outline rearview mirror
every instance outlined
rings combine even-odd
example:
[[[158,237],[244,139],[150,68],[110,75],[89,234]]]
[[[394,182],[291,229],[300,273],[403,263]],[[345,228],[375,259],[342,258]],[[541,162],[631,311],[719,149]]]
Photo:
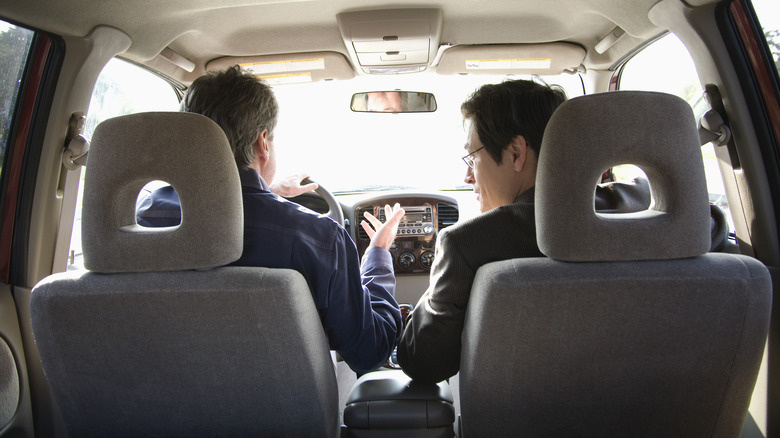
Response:
[[[437,107],[436,99],[432,93],[392,90],[394,91],[377,91],[356,93],[352,97],[350,109],[355,112],[403,113],[426,112],[431,112],[436,111]]]

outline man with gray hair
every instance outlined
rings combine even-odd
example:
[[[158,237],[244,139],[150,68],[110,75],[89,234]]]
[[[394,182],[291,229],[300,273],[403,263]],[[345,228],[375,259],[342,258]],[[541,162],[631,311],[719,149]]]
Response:
[[[223,128],[231,146],[241,179],[244,210],[244,247],[242,256],[233,265],[296,269],[306,279],[331,347],[358,373],[368,372],[383,365],[393,350],[402,329],[400,310],[395,298],[395,280],[389,248],[395,238],[398,225],[405,212],[398,206],[385,206],[387,221],[383,224],[369,213],[361,224],[372,240],[361,262],[355,245],[344,228],[329,218],[315,213],[283,198],[278,195],[293,196],[314,189],[314,185],[299,185],[304,175],[288,178],[280,184],[272,185],[276,171],[276,158],[273,134],[278,115],[278,106],[271,87],[235,66],[223,71],[210,73],[195,80],[182,101],[181,110],[208,116]],[[137,214],[138,224],[146,226],[174,226],[181,222],[178,200],[172,188],[165,187],[155,191],[139,203]]]

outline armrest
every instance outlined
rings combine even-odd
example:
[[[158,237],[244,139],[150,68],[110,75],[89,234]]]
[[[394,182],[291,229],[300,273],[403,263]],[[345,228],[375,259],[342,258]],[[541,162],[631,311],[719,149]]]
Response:
[[[362,429],[385,430],[390,429],[419,430],[446,428],[452,429],[455,416],[452,394],[448,383],[444,381],[437,384],[423,384],[413,381],[400,370],[387,370],[369,373],[361,377],[354,386],[347,400],[344,412],[344,424],[351,429]]]

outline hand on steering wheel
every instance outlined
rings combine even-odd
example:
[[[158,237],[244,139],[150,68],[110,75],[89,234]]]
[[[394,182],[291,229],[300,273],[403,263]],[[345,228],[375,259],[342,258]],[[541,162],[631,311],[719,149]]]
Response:
[[[316,189],[318,188],[318,184],[311,181],[308,174],[293,174],[283,179],[279,182],[272,183],[269,187],[272,192],[280,196],[287,198],[292,198]]]
[[[307,177],[301,181],[302,184],[309,185],[314,184],[318,187],[313,191],[322,198],[328,204],[328,210],[325,214],[343,227],[345,223],[344,215],[341,206],[332,193],[319,184]]]
[[[308,192],[313,191],[327,203],[328,210],[325,214],[343,227],[345,222],[344,214],[340,205],[331,192],[312,180],[305,174],[295,174],[285,178],[278,183],[271,184],[270,188],[273,193],[286,198],[293,198],[299,196]]]

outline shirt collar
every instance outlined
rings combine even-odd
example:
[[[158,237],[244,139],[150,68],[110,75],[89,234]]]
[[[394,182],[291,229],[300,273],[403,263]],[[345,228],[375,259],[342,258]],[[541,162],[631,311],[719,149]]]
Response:
[[[253,169],[240,169],[239,174],[240,178],[242,187],[247,187],[270,192],[270,188],[261,176]]]
[[[524,191],[519,195],[518,196],[514,202],[515,203],[533,203],[534,201],[534,187],[533,186],[528,189]]]

